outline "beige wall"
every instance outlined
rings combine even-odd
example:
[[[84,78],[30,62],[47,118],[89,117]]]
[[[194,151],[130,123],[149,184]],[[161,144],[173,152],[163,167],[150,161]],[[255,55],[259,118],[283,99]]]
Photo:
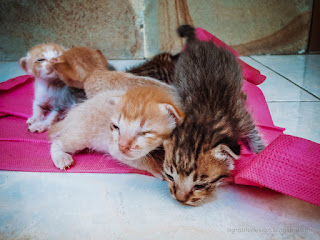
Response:
[[[151,56],[161,51],[171,51],[176,52],[180,50],[182,42],[176,35],[175,30],[179,24],[188,23],[204,28],[235,48],[241,55],[256,54],[283,54],[303,52],[307,47],[311,16],[312,0],[94,0],[57,0],[53,1],[47,0],[1,0],[0,9],[0,60],[16,60],[25,54],[33,45],[44,42],[55,42],[70,47],[80,45],[101,49],[109,59],[139,59]]]

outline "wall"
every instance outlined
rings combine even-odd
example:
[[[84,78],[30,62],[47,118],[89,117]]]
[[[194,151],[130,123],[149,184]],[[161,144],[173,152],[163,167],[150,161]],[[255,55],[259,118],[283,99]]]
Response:
[[[176,35],[176,27],[183,23],[189,23],[207,30],[235,48],[241,55],[262,54],[286,54],[304,52],[307,47],[310,25],[312,5],[312,0],[209,0],[77,0],[58,0],[54,1],[46,0],[1,0],[0,11],[0,60],[17,60],[29,49],[36,44],[44,42],[55,42],[68,47],[80,45],[101,49],[109,59],[139,59],[152,56],[161,51],[179,52],[183,43]]]

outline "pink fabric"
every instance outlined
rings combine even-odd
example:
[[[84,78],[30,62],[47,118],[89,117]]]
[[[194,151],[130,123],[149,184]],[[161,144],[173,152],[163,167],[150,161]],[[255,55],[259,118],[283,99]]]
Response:
[[[248,81],[243,82],[243,89],[247,96],[247,109],[251,114],[268,148],[257,155],[252,153],[242,144],[241,149],[241,157],[237,162],[232,176],[235,183],[269,188],[280,192],[315,204],[320,206],[320,145],[304,139],[283,134],[284,129],[274,126],[268,107],[262,92],[256,85],[265,79],[255,68],[244,66],[244,76]],[[50,145],[46,133],[38,134],[27,132],[26,118],[31,116],[33,95],[33,79],[29,76],[22,76],[0,83],[0,169],[16,171],[51,172],[61,172],[54,165],[50,157],[49,149]],[[75,156],[75,164],[67,172],[115,173],[136,173],[150,175],[146,172],[131,168],[108,156],[83,152]],[[220,46],[222,45],[236,54],[232,49],[206,31],[198,28],[197,35],[201,40],[213,41]],[[253,77],[258,78],[257,82]]]
[[[25,75],[7,81],[0,84],[0,170],[40,172],[62,172],[55,167],[51,159],[49,150],[50,148],[50,143],[47,137],[47,133],[31,133],[27,131],[26,119],[31,116],[32,112],[33,91],[33,77]],[[85,173],[83,172],[98,173],[136,173],[150,175],[149,173],[136,169],[131,168],[119,162],[111,157],[96,153],[92,153],[82,152],[74,157],[76,163],[66,172]]]

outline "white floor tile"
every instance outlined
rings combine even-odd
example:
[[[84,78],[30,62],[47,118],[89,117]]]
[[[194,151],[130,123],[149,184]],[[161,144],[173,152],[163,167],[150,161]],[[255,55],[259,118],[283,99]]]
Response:
[[[274,124],[277,126],[286,128],[285,133],[296,136],[304,138],[320,143],[320,128],[319,124],[320,114],[320,102],[269,102],[268,104]]]
[[[318,99],[302,89],[296,86],[292,83],[287,80],[271,70],[265,67],[249,57],[241,57],[242,60],[253,67],[257,69],[264,75],[267,77],[263,83],[257,86],[263,91],[267,101],[320,101]]]
[[[0,172],[0,231],[3,239],[135,239],[260,239],[316,239],[320,232],[320,224],[318,220],[320,213],[319,207],[267,189],[232,185],[222,187],[213,201],[200,207],[187,207],[181,205],[170,197],[166,183],[151,177],[130,174],[73,174],[6,172]],[[298,228],[299,232],[291,232]]]
[[[286,55],[282,56],[253,56],[253,58],[263,64],[284,76],[308,91],[320,98],[320,55]]]

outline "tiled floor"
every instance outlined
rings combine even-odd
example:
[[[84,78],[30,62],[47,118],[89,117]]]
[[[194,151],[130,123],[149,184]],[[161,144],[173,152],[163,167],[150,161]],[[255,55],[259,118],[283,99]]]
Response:
[[[3,170],[0,174],[0,239],[320,239],[320,207],[299,200],[270,190],[251,187],[230,185],[221,188],[216,197],[212,202],[197,208],[182,206],[170,198],[166,183],[151,177],[131,174],[75,174],[7,172]],[[268,78],[260,87],[266,97],[275,125],[287,128],[286,133],[306,138],[320,143],[320,54],[309,56],[264,56],[242,57],[244,61],[261,71]],[[9,63],[0,63],[0,81],[22,74],[16,61]],[[117,68],[139,63],[135,61],[112,61]]]

